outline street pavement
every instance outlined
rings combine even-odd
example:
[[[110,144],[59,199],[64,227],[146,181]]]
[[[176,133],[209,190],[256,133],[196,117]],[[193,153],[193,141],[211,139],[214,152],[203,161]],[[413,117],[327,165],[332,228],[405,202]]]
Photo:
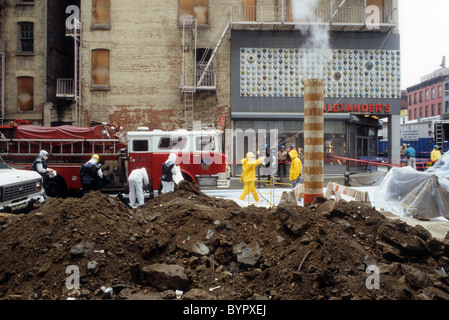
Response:
[[[431,232],[432,236],[438,239],[443,239],[449,230],[449,221],[443,217],[426,221],[418,220],[410,217],[398,216],[382,210],[382,204],[376,204],[374,200],[376,191],[381,184],[383,179],[387,173],[387,169],[383,168],[379,168],[376,172],[370,173],[360,173],[352,176],[351,187],[352,188],[362,192],[368,192],[371,201],[371,205],[384,214],[387,218],[394,219],[400,219],[412,226],[421,225]],[[241,206],[244,207],[251,205],[262,207],[277,207],[283,193],[292,190],[285,186],[276,188],[272,190],[262,185],[257,191],[260,197],[260,201],[256,203],[252,195],[250,195],[243,201],[238,199],[242,192],[243,184],[238,181],[233,181],[230,189],[205,189],[201,191],[210,196],[234,201]],[[344,185],[344,179],[341,175],[335,176],[325,176],[325,187],[329,181]],[[343,195],[341,198],[347,201],[353,201],[354,199]],[[326,194],[326,188],[323,188],[323,194]]]

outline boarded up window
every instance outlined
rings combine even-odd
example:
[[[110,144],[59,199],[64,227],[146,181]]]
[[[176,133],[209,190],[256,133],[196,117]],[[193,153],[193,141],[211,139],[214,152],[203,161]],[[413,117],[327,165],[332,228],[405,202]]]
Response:
[[[105,49],[97,49],[92,51],[92,86],[109,86],[109,50]]]
[[[19,77],[17,80],[18,86],[18,110],[21,111],[33,111],[34,101],[34,79],[31,77]]]
[[[181,26],[185,20],[189,22],[196,18],[198,25],[208,25],[209,0],[179,0],[179,19],[178,21]]]
[[[243,5],[243,20],[246,21],[256,21],[256,0],[243,0],[242,7]]]
[[[19,52],[27,52],[31,53],[34,52],[34,24],[30,22],[22,22],[18,24],[19,28],[19,32],[18,36],[19,42]]]
[[[93,25],[110,25],[110,0],[93,0],[92,3],[92,21]]]

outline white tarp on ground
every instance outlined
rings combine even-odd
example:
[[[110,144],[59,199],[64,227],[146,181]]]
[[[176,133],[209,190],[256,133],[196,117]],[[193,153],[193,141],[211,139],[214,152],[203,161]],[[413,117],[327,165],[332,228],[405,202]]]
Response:
[[[395,168],[389,171],[381,185],[379,187],[375,195],[376,209],[382,209],[402,217],[423,217],[431,219],[434,218],[449,217],[449,153],[446,153],[435,165],[424,172],[417,171],[410,167]]]

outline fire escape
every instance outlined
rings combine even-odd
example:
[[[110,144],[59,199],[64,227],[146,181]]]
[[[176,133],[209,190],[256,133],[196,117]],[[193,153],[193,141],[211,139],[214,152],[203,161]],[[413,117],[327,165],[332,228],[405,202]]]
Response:
[[[61,78],[57,79],[57,89],[56,96],[60,98],[72,100],[75,104],[75,121],[76,125],[79,125],[80,116],[79,115],[80,111],[79,110],[81,103],[81,69],[80,65],[81,59],[81,52],[80,48],[81,42],[81,22],[75,18],[73,28],[69,29],[66,28],[66,36],[72,37],[74,42],[74,78]]]
[[[217,88],[217,80],[216,73],[212,67],[215,56],[223,41],[231,25],[230,12],[229,10],[222,18],[213,35],[209,41],[207,47],[199,50],[197,45],[198,35],[198,24],[196,19],[186,20],[183,23],[183,40],[182,69],[180,89],[183,96],[184,106],[184,113],[185,129],[193,129],[194,119],[194,103],[196,95],[201,92],[208,91],[212,91],[216,92]],[[188,63],[187,59],[193,59],[193,64]]]

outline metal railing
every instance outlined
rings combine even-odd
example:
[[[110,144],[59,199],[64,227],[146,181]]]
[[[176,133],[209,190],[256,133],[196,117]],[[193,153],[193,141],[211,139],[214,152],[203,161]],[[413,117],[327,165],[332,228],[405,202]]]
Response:
[[[330,7],[319,7],[305,17],[296,17],[290,7],[274,6],[231,6],[231,23],[289,23],[293,24],[298,23],[330,23],[365,24],[367,16],[365,6],[355,7],[343,7],[337,10]],[[392,16],[396,9],[385,7],[380,10],[380,24],[394,24]]]
[[[74,79],[64,78],[59,78],[61,79],[57,79],[57,89],[56,96],[60,98],[71,98],[75,97],[74,86]]]
[[[199,87],[216,87],[217,81],[216,76],[216,72],[212,70],[202,71],[204,70],[197,70],[196,73],[196,85]],[[201,83],[199,83],[200,78],[201,79]]]

